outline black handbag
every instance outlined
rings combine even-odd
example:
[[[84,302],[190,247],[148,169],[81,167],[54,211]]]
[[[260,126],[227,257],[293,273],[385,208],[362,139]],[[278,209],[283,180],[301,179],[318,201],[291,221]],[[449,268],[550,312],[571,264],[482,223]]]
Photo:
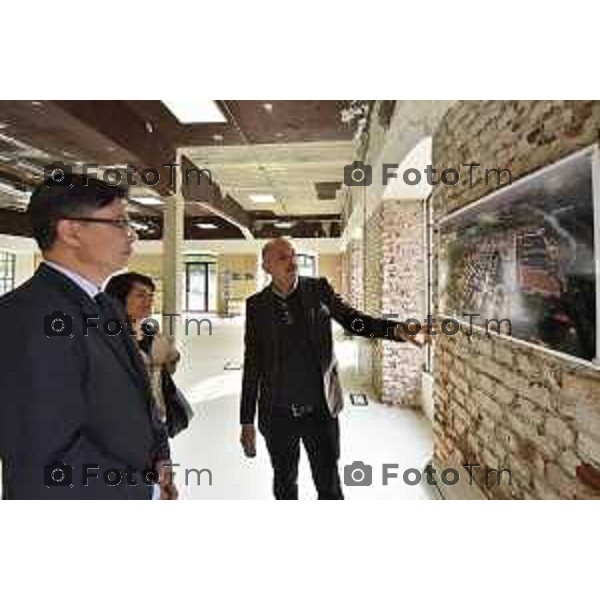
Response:
[[[166,424],[169,437],[173,438],[182,431],[188,428],[190,420],[194,415],[193,409],[183,394],[176,385],[171,376],[164,368],[161,375],[161,381],[166,410]]]

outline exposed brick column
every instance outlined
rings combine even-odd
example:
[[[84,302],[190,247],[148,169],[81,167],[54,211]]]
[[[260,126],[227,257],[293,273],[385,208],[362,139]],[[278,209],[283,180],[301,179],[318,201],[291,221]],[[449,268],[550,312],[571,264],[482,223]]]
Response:
[[[365,311],[376,316],[396,314],[398,319],[416,318],[422,321],[424,316],[418,311],[422,304],[418,297],[424,294],[422,273],[424,256],[423,239],[423,212],[421,200],[384,201],[373,212],[367,222],[365,241]],[[423,353],[412,345],[388,341],[374,340],[363,345],[361,368],[370,369],[373,388],[380,400],[386,403],[408,406],[415,406],[420,404],[420,375]]]
[[[383,205],[380,205],[371,215],[367,222],[365,237],[365,262],[364,283],[365,311],[375,316],[382,316],[382,295],[384,264],[382,232],[383,228]],[[361,347],[362,365],[370,370],[373,388],[379,399],[382,399],[383,391],[382,387],[383,375],[382,342],[378,340],[364,340]]]
[[[382,235],[383,273],[381,300],[383,313],[399,315],[398,319],[416,318],[423,323],[425,316],[422,312],[424,294],[424,233],[423,202],[419,200],[396,200],[384,202]],[[382,402],[408,406],[420,406],[422,351],[410,344],[384,341],[379,343],[382,353]]]

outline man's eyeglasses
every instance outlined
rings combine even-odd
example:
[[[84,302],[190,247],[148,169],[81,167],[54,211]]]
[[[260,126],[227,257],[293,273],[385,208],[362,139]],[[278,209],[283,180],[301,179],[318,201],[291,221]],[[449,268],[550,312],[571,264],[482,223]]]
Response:
[[[115,219],[95,217],[61,217],[61,219],[75,221],[87,222],[96,223],[105,223],[119,228],[125,230],[129,229],[134,231],[134,226],[132,221],[127,218],[119,218]]]

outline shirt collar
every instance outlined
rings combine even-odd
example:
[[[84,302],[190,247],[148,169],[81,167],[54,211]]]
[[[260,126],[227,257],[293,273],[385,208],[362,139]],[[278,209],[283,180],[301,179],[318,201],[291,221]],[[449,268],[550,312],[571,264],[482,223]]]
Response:
[[[281,299],[286,299],[290,296],[296,291],[298,284],[298,277],[296,277],[296,278],[293,285],[291,290],[286,294],[284,294],[276,289],[272,282],[271,281],[270,288],[272,292],[272,293]]]
[[[77,273],[63,266],[51,261],[44,259],[44,263],[62,274],[71,280],[90,296],[93,300],[97,294],[101,291],[101,288],[89,280]]]

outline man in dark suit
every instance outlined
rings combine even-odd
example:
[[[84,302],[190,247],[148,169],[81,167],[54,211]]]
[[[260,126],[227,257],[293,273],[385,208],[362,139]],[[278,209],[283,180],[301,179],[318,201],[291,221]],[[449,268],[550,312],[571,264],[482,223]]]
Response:
[[[337,462],[339,457],[339,430],[337,416],[342,407],[343,399],[334,352],[331,328],[331,317],[349,332],[360,336],[410,341],[420,346],[424,342],[412,335],[408,335],[398,323],[371,317],[349,306],[332,288],[325,278],[299,277],[294,246],[287,238],[279,238],[266,244],[262,254],[264,270],[273,277],[271,285],[248,299],[246,306],[245,353],[240,416],[241,424],[241,443],[247,456],[254,456],[256,451],[255,415],[258,404],[258,427],[265,439],[274,472],[273,490],[276,499],[298,499],[297,485],[300,439],[306,449],[319,499],[343,499]]]
[[[31,280],[0,299],[0,365],[0,457],[3,462],[3,497],[10,499],[149,499],[152,495],[152,469],[160,471],[161,498],[175,498],[178,492],[166,474],[169,452],[166,434],[155,414],[147,375],[124,322],[125,316],[100,289],[106,278],[126,266],[136,237],[127,218],[125,191],[95,179],[73,175],[60,185],[48,178],[31,196],[28,212],[34,235],[44,259]]]

